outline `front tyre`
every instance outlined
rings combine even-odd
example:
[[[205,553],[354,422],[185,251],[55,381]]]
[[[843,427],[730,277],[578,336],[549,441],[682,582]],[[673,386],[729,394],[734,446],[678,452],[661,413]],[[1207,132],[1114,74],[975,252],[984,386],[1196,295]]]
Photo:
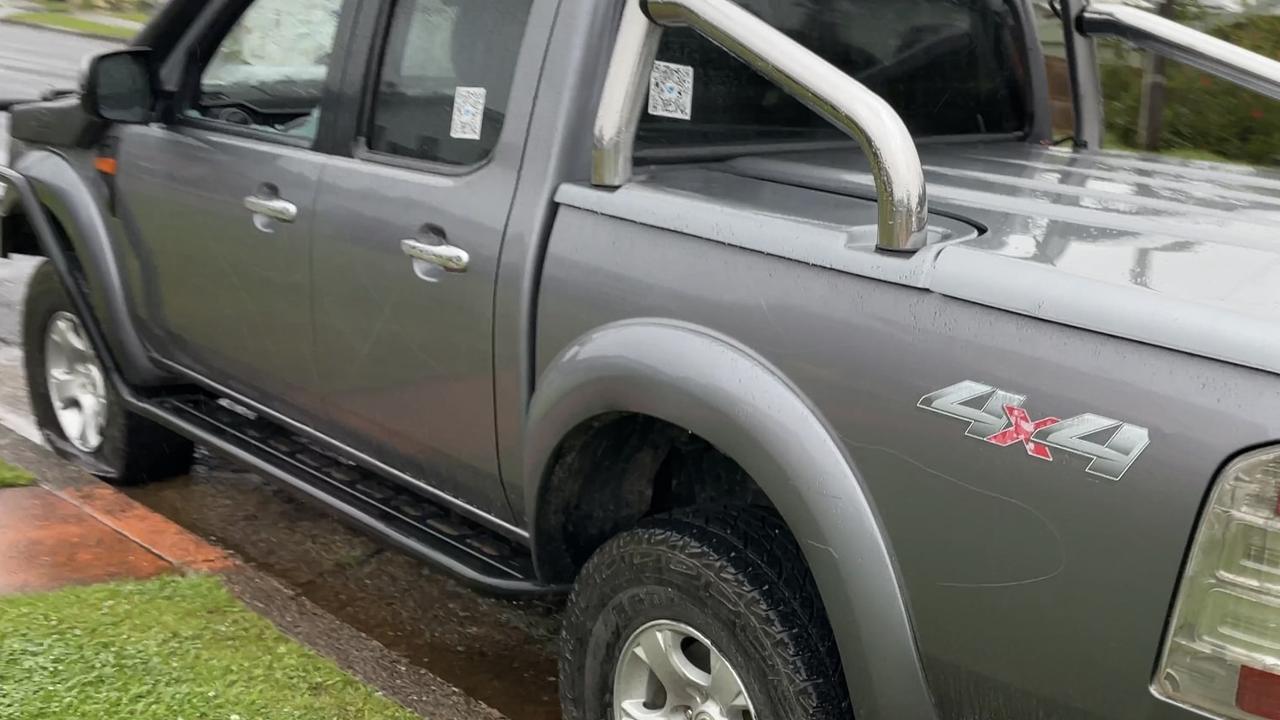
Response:
[[[846,720],[851,714],[840,660],[823,606],[798,546],[775,513],[753,508],[718,508],[652,518],[610,540],[592,556],[577,579],[565,616],[560,665],[561,698],[566,720]]]
[[[52,263],[45,261],[35,272],[28,288],[23,317],[24,360],[32,409],[41,432],[59,455],[75,462],[106,481],[118,484],[131,484],[183,474],[190,468],[193,450],[190,441],[127,410],[102,365],[82,321],[64,289]]]

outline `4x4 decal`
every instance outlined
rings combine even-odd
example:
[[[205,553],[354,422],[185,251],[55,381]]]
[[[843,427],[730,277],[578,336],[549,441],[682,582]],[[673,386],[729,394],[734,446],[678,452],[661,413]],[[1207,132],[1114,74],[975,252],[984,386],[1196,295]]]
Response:
[[[1145,428],[1089,412],[1063,421],[1053,416],[1036,419],[1024,408],[1026,397],[973,381],[964,381],[923,396],[917,406],[956,419],[970,421],[965,435],[1002,447],[1021,443],[1028,455],[1047,461],[1053,461],[1052,448],[1074,453],[1089,458],[1088,472],[1112,480],[1119,480],[1149,444],[1149,430]]]

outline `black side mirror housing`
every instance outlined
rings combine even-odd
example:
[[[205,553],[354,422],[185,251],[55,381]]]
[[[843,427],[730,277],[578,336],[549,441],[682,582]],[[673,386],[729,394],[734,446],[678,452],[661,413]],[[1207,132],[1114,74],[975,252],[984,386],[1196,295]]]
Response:
[[[147,48],[131,48],[99,55],[91,60],[86,72],[81,100],[85,110],[94,117],[113,122],[126,123],[145,123],[151,121],[155,100],[155,76],[151,50]]]

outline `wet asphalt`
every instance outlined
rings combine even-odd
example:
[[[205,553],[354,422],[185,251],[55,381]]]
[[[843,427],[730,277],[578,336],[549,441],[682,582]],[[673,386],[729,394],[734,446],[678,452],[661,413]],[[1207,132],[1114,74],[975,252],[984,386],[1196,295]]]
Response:
[[[553,720],[559,716],[555,662],[560,610],[556,603],[512,602],[493,599],[463,587],[396,550],[386,548],[312,504],[263,479],[203,453],[191,475],[127,490],[131,497],[232,552],[255,571],[299,595],[322,611],[424,670],[514,720]],[[108,43],[0,24],[0,98],[26,95],[73,83],[81,57],[114,46]],[[29,435],[33,426],[27,402],[20,344],[22,298],[37,259],[18,257],[0,262],[0,421]],[[334,635],[304,617],[288,630],[296,637]],[[363,656],[339,642],[325,652],[351,655],[340,660],[359,667]],[[453,717],[448,708],[416,707],[428,717]],[[7,118],[0,113],[0,137],[7,137]],[[381,676],[375,667],[360,675]]]
[[[76,87],[84,58],[94,54],[120,48],[119,43],[13,25],[0,25],[0,99],[16,99],[37,97],[49,90]],[[8,11],[16,4],[0,0],[0,15]]]

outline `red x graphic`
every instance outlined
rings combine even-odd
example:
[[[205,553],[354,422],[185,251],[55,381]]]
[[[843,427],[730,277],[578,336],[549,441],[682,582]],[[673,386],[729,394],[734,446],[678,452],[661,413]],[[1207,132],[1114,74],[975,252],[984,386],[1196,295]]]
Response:
[[[1059,418],[1053,417],[1046,418],[1033,422],[1025,409],[1011,405],[1004,405],[1004,412],[1013,424],[1010,428],[990,436],[986,440],[1003,448],[1022,441],[1028,454],[1044,460],[1053,460],[1051,453],[1047,446],[1032,439],[1035,432],[1060,422]]]

